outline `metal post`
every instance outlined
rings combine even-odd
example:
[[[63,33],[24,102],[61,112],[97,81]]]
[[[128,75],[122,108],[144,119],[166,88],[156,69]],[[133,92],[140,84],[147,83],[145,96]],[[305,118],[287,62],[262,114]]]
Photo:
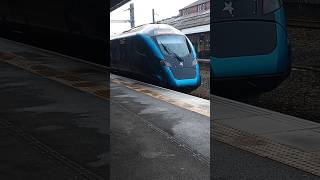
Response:
[[[153,23],[155,23],[155,16],[154,9],[152,9],[152,13]]]
[[[132,2],[130,5],[130,18],[131,28],[134,28],[135,26],[134,11],[134,5]]]

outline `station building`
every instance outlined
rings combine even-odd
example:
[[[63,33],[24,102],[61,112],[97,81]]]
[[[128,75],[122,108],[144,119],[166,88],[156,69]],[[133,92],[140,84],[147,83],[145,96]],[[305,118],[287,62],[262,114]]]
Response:
[[[203,59],[210,59],[210,0],[199,0],[179,10],[179,15],[177,16],[162,20],[157,23],[168,24],[180,30],[190,39],[194,46],[197,52],[198,58]]]

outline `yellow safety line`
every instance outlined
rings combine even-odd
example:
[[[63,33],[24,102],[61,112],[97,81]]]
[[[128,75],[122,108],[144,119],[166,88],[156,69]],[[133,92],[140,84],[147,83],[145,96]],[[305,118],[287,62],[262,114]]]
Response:
[[[202,109],[193,105],[190,103],[183,102],[178,100],[179,99],[173,99],[169,97],[162,95],[149,89],[145,88],[141,85],[136,84],[134,83],[130,83],[120,79],[111,79],[111,82],[121,85],[122,85],[128,88],[136,91],[145,95],[147,95],[159,100],[163,101],[176,106],[205,116],[210,117],[210,109],[206,110],[207,109]]]

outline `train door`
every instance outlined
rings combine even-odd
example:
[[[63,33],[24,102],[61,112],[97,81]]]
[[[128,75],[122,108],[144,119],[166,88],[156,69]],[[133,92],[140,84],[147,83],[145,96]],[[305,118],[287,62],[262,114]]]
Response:
[[[128,62],[128,58],[131,57],[127,54],[129,53],[128,50],[129,49],[128,44],[129,46],[128,41],[128,39],[120,39],[119,42],[119,46],[120,58],[118,64],[117,62],[118,68],[119,70],[124,71],[128,71],[129,67]]]
[[[113,70],[115,70],[119,68],[119,65],[118,64],[120,60],[120,45],[119,40],[112,40],[111,43],[110,50],[111,48],[110,67]]]
[[[141,45],[137,37],[136,36],[133,40],[133,45],[134,43],[133,47],[134,53],[133,58],[131,62],[131,67],[132,71],[136,73],[141,74],[141,73],[142,67],[141,69],[143,58],[144,60],[144,56],[146,56],[146,55],[142,48],[141,49]]]
[[[149,65],[151,60],[149,56],[148,49],[146,45],[142,39],[138,38],[136,38],[135,41],[134,52],[135,50],[135,61],[133,65],[133,67],[136,71],[137,73],[141,74],[146,75],[150,74],[150,69]]]
[[[124,54],[125,52],[123,63],[123,67],[124,71],[130,72],[131,71],[130,66],[130,62],[132,58],[132,38],[127,38],[125,44],[125,49]]]

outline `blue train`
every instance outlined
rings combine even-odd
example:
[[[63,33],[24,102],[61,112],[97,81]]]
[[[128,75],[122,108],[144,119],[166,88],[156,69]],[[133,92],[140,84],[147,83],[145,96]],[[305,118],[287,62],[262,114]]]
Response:
[[[143,77],[143,79],[149,82],[153,82],[160,86],[172,89],[186,91],[191,91],[197,88],[201,83],[200,70],[195,51],[189,39],[178,30],[168,25],[162,24],[147,24],[130,30],[119,35],[111,38],[110,43],[110,65],[111,69],[128,74],[139,75],[136,77]]]
[[[212,5],[213,14],[211,20],[211,83],[213,90],[222,87],[232,87],[235,91],[239,90],[243,87],[259,92],[269,91],[277,87],[281,82],[287,78],[291,71],[290,45],[288,39],[285,21],[286,21],[282,1],[278,0],[231,0],[227,1],[215,1]]]

